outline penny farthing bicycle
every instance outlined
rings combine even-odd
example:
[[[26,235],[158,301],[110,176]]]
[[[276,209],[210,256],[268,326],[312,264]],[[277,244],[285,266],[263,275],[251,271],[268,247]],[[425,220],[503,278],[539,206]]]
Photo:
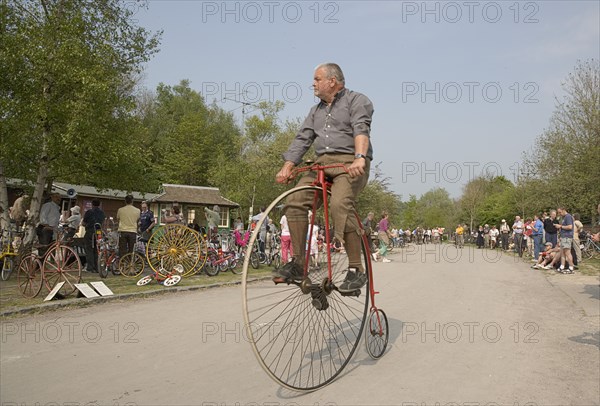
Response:
[[[348,257],[344,255],[332,263],[330,249],[326,250],[327,266],[318,268],[308,266],[310,249],[306,252],[303,281],[299,282],[290,280],[277,284],[271,280],[258,280],[249,268],[250,253],[262,224],[269,217],[277,217],[291,195],[309,192],[313,194],[312,215],[309,219],[308,231],[311,236],[313,227],[321,221],[325,228],[326,247],[330,247],[329,197],[331,184],[326,178],[326,169],[346,168],[340,164],[325,166],[315,164],[295,169],[294,177],[303,172],[316,171],[316,180],[310,185],[296,187],[283,193],[270,204],[251,237],[243,265],[243,307],[247,337],[260,364],[270,377],[283,386],[293,390],[308,391],[320,388],[332,382],[349,363],[357,348],[364,329],[366,350],[374,360],[383,355],[387,346],[389,329],[386,314],[375,306],[375,292],[369,247],[366,236],[362,232],[361,245],[361,264],[368,276],[366,285],[360,289],[342,294],[337,288],[345,278],[348,268]],[[361,224],[356,212],[352,213]]]

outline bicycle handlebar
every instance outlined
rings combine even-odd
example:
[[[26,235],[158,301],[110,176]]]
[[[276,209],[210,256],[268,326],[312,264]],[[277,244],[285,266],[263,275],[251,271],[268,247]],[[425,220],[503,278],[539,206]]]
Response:
[[[319,172],[327,169],[336,168],[343,168],[344,172],[348,173],[348,167],[344,164],[337,164],[323,165],[315,163],[311,161],[307,161],[305,166],[300,167],[292,169],[292,173],[290,176],[290,180],[295,178],[301,173],[311,171]]]

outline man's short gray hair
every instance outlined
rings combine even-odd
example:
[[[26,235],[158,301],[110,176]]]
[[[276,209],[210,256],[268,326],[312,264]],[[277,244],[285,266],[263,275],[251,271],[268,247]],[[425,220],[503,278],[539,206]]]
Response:
[[[329,78],[334,77],[338,82],[344,85],[345,85],[345,80],[344,75],[339,65],[334,63],[323,63],[319,65],[314,69],[317,70],[323,68],[326,70],[328,79]]]

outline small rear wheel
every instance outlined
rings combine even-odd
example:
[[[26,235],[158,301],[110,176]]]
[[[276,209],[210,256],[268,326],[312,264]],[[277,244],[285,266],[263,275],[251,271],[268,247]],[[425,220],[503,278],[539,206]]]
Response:
[[[389,338],[389,327],[386,314],[380,309],[372,309],[369,315],[365,329],[365,343],[367,351],[373,359],[378,359],[384,354]]]

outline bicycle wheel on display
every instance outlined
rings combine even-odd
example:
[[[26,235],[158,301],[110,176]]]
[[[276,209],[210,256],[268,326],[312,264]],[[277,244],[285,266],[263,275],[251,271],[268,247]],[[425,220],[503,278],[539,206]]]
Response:
[[[17,273],[17,283],[21,294],[27,298],[33,298],[37,296],[41,290],[42,286],[42,264],[35,254],[31,254],[22,258],[19,265]]]
[[[228,266],[229,270],[231,270],[233,274],[240,274],[242,273],[242,269],[239,262],[239,258],[235,255],[229,259],[228,262]]]
[[[109,268],[112,274],[116,276],[121,274],[119,267],[119,258],[115,256],[112,256],[110,261]],[[142,259],[143,261],[143,256]]]
[[[118,270],[122,276],[129,277],[136,277],[143,273],[145,265],[145,260],[143,256],[136,252],[125,254],[119,261]]]
[[[592,244],[588,243],[587,243],[582,251],[582,256],[587,259],[589,259],[593,258],[594,254],[594,247]]]
[[[208,252],[206,262],[204,266],[204,272],[209,276],[215,276],[219,274],[221,268],[219,264],[217,263],[218,259],[218,255],[214,250],[213,252],[212,250]]]
[[[97,267],[99,275],[102,278],[106,278],[108,275],[109,271],[108,266],[109,268],[108,259],[109,255],[108,251],[107,251],[103,249],[99,252],[98,256]]]
[[[258,269],[260,265],[260,261],[259,254],[257,251],[251,251],[249,255],[250,259],[250,263],[253,269]]]
[[[201,250],[203,246],[200,234],[185,225],[175,224],[171,224],[156,229],[150,238],[146,246],[146,257],[149,264],[152,269],[164,276],[168,276],[173,270],[176,265],[181,265],[184,269],[183,276],[187,276],[197,271],[201,259],[205,260],[206,256],[202,254]]]
[[[279,253],[277,253],[272,256],[271,265],[272,266],[276,269],[278,269],[281,265],[281,257]]]
[[[79,257],[71,247],[63,245],[56,245],[51,247],[45,256],[42,266],[42,272],[44,283],[50,292],[58,282],[65,282],[58,292],[63,296],[67,296],[73,293],[76,289],[75,284],[81,282],[81,263]]]
[[[389,327],[387,317],[385,313],[382,309],[371,309],[368,320],[365,327],[365,343],[368,354],[374,359],[380,358],[384,353],[388,343],[389,337]]]
[[[242,287],[245,324],[249,341],[260,364],[270,377],[284,387],[296,390],[312,390],[325,386],[334,380],[349,363],[359,344],[367,316],[369,297],[369,282],[354,294],[342,295],[337,289],[344,279],[348,268],[348,257],[344,254],[332,267],[332,279],[329,280],[327,267],[310,271],[302,283],[276,284],[270,279],[255,281],[249,268],[252,246],[257,238],[257,231],[252,234],[243,267]],[[255,230],[260,230],[261,223],[268,217],[277,218],[282,215],[281,206],[285,204],[288,197],[295,193],[318,193],[322,197],[322,189],[314,186],[303,186],[289,190],[278,197],[267,209],[263,218],[257,225]],[[363,269],[368,272],[370,262],[367,256],[366,240],[362,238],[360,258]],[[312,207],[317,219],[324,219],[323,208]]]
[[[2,263],[1,278],[3,281],[7,281],[10,277],[14,268],[14,256],[12,255],[5,255],[2,259]]]
[[[144,276],[144,277],[137,281],[136,285],[139,286],[143,286],[149,284],[153,279],[154,281],[154,276],[152,275],[146,275],[148,276]]]

